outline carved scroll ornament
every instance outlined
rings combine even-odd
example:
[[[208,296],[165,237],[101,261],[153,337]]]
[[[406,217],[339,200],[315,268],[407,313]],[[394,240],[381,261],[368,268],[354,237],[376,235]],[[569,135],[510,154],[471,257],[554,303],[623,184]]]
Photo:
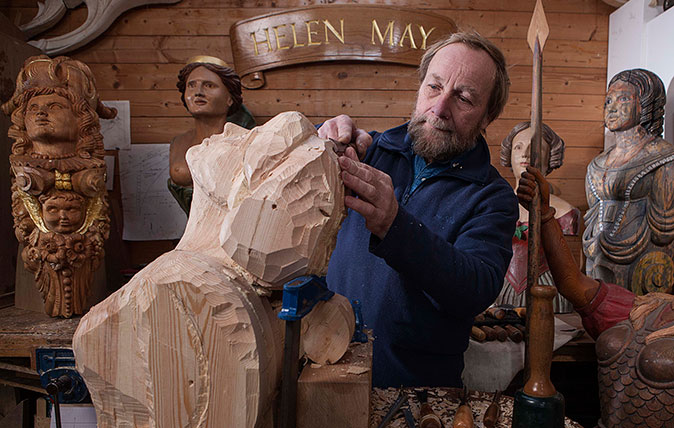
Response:
[[[76,49],[90,42],[107,30],[110,26],[120,15],[128,10],[139,6],[151,4],[177,3],[181,0],[47,0],[38,3],[38,13],[31,21],[20,27],[27,37],[32,37],[45,31],[57,24],[66,13],[68,9],[73,9],[85,2],[88,12],[87,19],[80,27],[66,34],[48,39],[39,39],[28,43],[40,49],[45,53],[51,55],[62,54]]]
[[[51,59],[45,56],[28,58],[19,73],[14,95],[2,108],[6,114],[11,114],[12,125],[8,134],[14,141],[10,162],[12,173],[12,210],[14,218],[15,235],[24,248],[21,255],[26,268],[35,274],[35,281],[43,297],[45,311],[48,315],[68,317],[84,312],[94,273],[103,259],[103,245],[109,231],[103,140],[100,132],[99,117],[112,118],[117,112],[107,108],[100,102],[91,72],[85,64],[65,57]]]

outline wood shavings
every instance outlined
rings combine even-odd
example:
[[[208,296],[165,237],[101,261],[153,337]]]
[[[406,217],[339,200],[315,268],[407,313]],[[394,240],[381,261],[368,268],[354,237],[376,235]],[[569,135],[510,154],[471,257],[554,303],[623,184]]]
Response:
[[[346,373],[349,374],[359,375],[368,372],[370,369],[366,367],[358,366],[350,366],[347,371]]]
[[[418,420],[420,407],[416,397],[415,390],[427,389],[428,393],[428,402],[439,417],[445,427],[451,427],[456,411],[460,404],[460,397],[462,390],[455,388],[403,388],[408,395],[408,404],[403,406],[408,408],[416,420]],[[398,396],[398,388],[379,389],[375,387],[372,392],[372,410],[370,416],[370,428],[376,428]],[[487,408],[493,399],[493,393],[471,391],[468,396],[475,423],[475,428],[483,428],[482,419]],[[502,396],[499,401],[500,407],[500,416],[495,428],[511,428],[512,421],[513,397]],[[389,424],[389,428],[408,428],[401,410],[394,417]],[[565,428],[582,428],[582,426],[566,418],[565,423]]]

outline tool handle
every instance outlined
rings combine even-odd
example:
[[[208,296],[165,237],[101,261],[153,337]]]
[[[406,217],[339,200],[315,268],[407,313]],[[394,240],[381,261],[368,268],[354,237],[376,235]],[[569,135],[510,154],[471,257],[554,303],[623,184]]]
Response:
[[[508,333],[500,326],[495,325],[493,326],[492,327],[495,332],[496,332],[496,336],[497,340],[501,342],[505,342],[506,341],[508,337]]]
[[[536,284],[530,291],[532,299],[531,304],[531,311],[529,315],[529,339],[528,354],[530,365],[530,375],[523,389],[526,394],[533,397],[551,397],[556,394],[556,390],[550,379],[550,374],[554,340],[554,317],[552,301],[557,293],[554,286]]]
[[[475,326],[472,326],[471,331],[471,338],[479,342],[484,342],[486,339],[486,333],[479,328]]]
[[[520,343],[523,339],[523,334],[518,328],[514,327],[511,325],[505,325],[504,328],[508,334],[508,336],[512,341],[516,343]]]
[[[484,312],[490,317],[498,320],[502,320],[506,315],[506,313],[503,309],[494,307],[493,308],[489,308]]]
[[[495,427],[499,417],[500,409],[499,401],[501,394],[499,391],[497,391],[492,402],[487,409],[483,417],[483,426],[486,428],[493,428]]]
[[[420,417],[419,428],[442,428],[442,424],[439,418],[428,403],[422,403],[420,410]]]
[[[495,331],[492,327],[486,326],[481,326],[479,327],[486,335],[486,339],[487,341],[491,341],[496,340],[496,336],[497,336]]]
[[[462,404],[457,410],[454,419],[453,424],[453,428],[474,428],[474,423],[472,411],[468,404]]]

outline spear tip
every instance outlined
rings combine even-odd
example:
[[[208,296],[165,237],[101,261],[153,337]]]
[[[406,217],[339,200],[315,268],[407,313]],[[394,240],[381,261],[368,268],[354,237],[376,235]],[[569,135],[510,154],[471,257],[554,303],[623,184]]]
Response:
[[[528,31],[527,40],[530,48],[534,53],[536,41],[538,39],[541,52],[549,35],[549,28],[541,0],[537,0]]]

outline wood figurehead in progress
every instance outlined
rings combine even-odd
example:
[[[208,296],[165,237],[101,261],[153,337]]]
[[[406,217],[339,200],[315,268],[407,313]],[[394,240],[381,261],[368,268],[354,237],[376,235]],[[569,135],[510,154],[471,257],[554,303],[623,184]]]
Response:
[[[92,73],[84,63],[65,57],[50,58],[43,55],[27,59],[18,75],[14,95],[2,108],[5,114],[11,114],[12,125],[8,134],[14,141],[10,162],[12,173],[12,208],[16,236],[23,248],[21,256],[26,268],[34,274],[35,282],[43,297],[45,311],[48,315],[68,317],[85,312],[94,276],[104,257],[104,242],[109,233],[108,205],[105,184],[106,172],[103,141],[100,131],[99,117],[110,119],[116,115],[116,111],[106,107],[100,102]]]
[[[240,78],[228,64],[216,57],[200,55],[190,58],[185,66],[179,71],[177,85],[183,104],[194,120],[193,128],[173,138],[170,145],[170,177],[167,182],[169,190],[184,211],[189,215],[193,192],[192,178],[186,159],[186,153],[189,148],[202,142],[204,138],[222,133],[225,123],[232,122],[250,130],[256,124],[252,115],[243,104]]]
[[[674,144],[662,139],[664,108],[666,101],[664,85],[658,76],[648,70],[634,69],[620,72],[610,80],[604,108],[604,125],[615,135],[616,144],[595,158],[588,167],[586,178],[586,194],[589,208],[584,218],[586,227],[583,237],[583,249],[587,258],[586,271],[589,276],[619,285],[640,295],[655,291],[669,293],[674,282],[674,215]]]
[[[504,285],[496,303],[501,304],[509,304],[517,307],[526,306],[525,290],[527,283],[527,243],[529,219],[529,214],[527,210],[520,206],[516,231],[512,241],[513,255],[504,280]],[[500,164],[511,168],[515,177],[515,189],[519,184],[521,174],[531,162],[531,139],[534,131],[530,128],[530,120],[516,124],[501,144]],[[565,145],[561,137],[554,132],[550,127],[543,123],[542,128],[541,151],[541,164],[547,175],[563,164]],[[558,196],[551,193],[550,198],[550,205],[556,209],[555,219],[559,222],[565,235],[577,235],[579,228],[580,210]],[[546,285],[555,285],[544,257],[539,260],[539,283]],[[567,300],[558,293],[553,302],[555,313],[572,312],[572,307]]]
[[[194,199],[186,230],[176,249],[163,255],[139,272],[128,284],[93,309],[81,320],[73,342],[77,364],[91,393],[100,428],[123,426],[148,427],[271,427],[273,402],[280,380],[282,342],[279,323],[267,297],[271,289],[279,289],[287,281],[300,275],[325,273],[340,225],[345,215],[343,186],[333,142],[318,138],[314,126],[298,112],[283,113],[251,131],[227,122],[222,134],[212,136],[186,152],[194,186]]]

